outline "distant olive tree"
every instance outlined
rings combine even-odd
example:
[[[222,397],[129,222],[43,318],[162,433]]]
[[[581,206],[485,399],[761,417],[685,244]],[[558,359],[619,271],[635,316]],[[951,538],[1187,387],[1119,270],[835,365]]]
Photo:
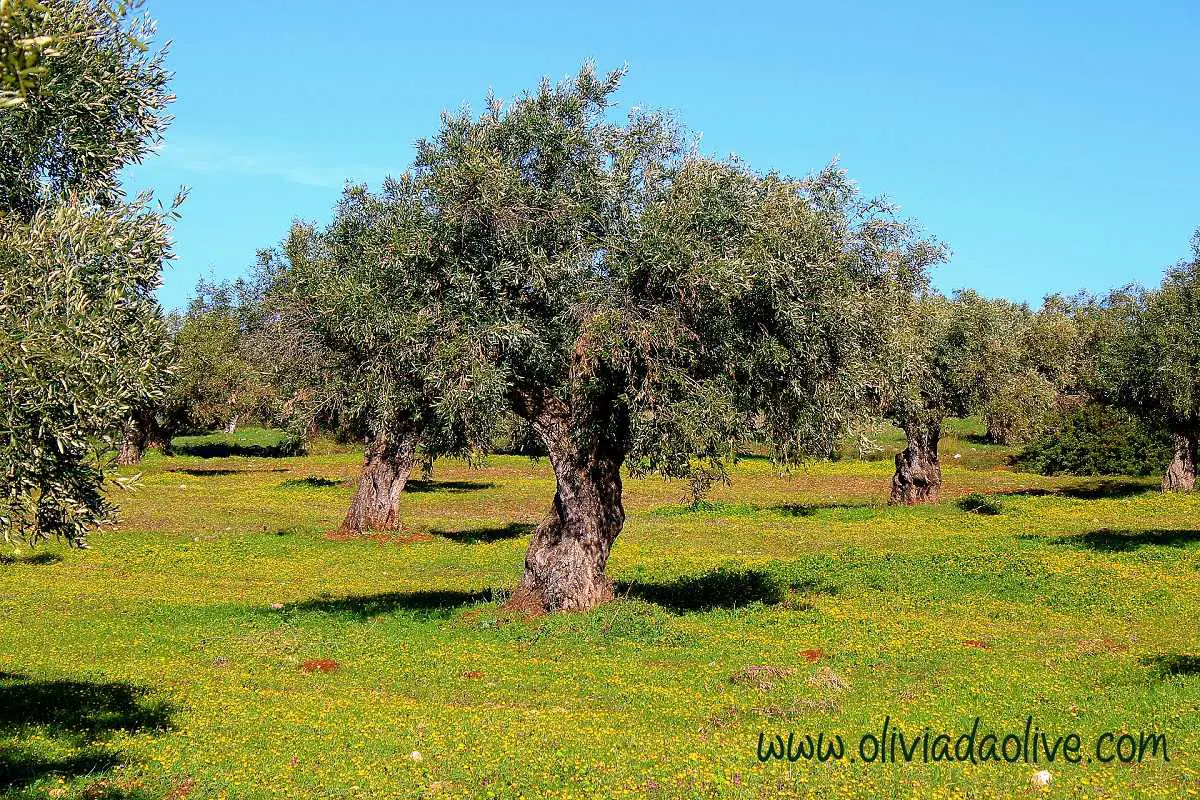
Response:
[[[0,388],[0,527],[6,540],[34,541],[55,535],[82,545],[87,531],[111,518],[113,509],[102,490],[111,452],[132,409],[161,396],[167,339],[165,321],[154,296],[164,261],[170,257],[170,223],[175,209],[153,208],[149,198],[125,199],[117,175],[124,166],[139,161],[159,141],[167,123],[167,77],[160,52],[150,46],[153,23],[107,3],[44,0],[40,3],[4,3],[0,18],[0,160]]]
[[[280,250],[262,255],[260,270],[266,310],[257,340],[276,354],[274,378],[293,424],[302,429],[330,418],[365,441],[365,456],[358,487],[341,528],[350,534],[401,528],[399,499],[418,459],[429,469],[437,456],[452,454],[474,456],[489,447],[493,428],[502,407],[504,387],[489,360],[488,330],[459,315],[452,299],[458,268],[439,245],[436,223],[417,184],[407,176],[389,182],[378,196],[361,187],[348,187],[328,227],[297,224]]]
[[[435,138],[420,142],[412,178],[431,217],[434,283],[447,289],[438,300],[480,329],[478,339],[501,376],[508,404],[541,438],[557,481],[552,507],[533,534],[515,604],[552,610],[588,608],[612,595],[604,566],[623,524],[622,471],[686,479],[696,490],[725,477],[725,467],[751,440],[768,442],[781,463],[830,453],[843,435],[868,417],[870,388],[880,380],[880,351],[941,250],[893,219],[887,206],[862,200],[840,170],[829,168],[803,180],[756,172],[740,161],[717,161],[696,154],[667,116],[636,110],[620,123],[608,111],[622,74],[599,76],[587,67],[571,80],[555,85],[547,82],[505,106],[492,99],[482,115],[446,115]]]
[[[943,482],[938,449],[945,418],[975,414],[1036,371],[1026,364],[1022,336],[1029,312],[1008,301],[987,299],[972,291],[961,291],[951,298],[931,293],[918,299],[897,339],[897,349],[891,360],[894,368],[884,413],[905,432],[906,446],[896,457],[890,502],[899,504],[936,503]]]
[[[1172,433],[1173,453],[1162,482],[1163,491],[1193,491],[1196,487],[1197,444],[1200,439],[1200,228],[1192,237],[1190,260],[1184,260],[1168,270],[1156,291],[1131,286],[1117,291],[1083,313],[1097,348],[1092,376],[1095,392],[1102,400],[1123,408],[1153,426],[1163,426]]]
[[[986,437],[993,444],[1008,445],[1027,442],[1047,429],[1063,406],[1067,393],[1078,392],[1077,361],[1080,342],[1078,330],[1069,312],[1053,297],[1049,297],[1037,312],[1032,312],[1025,306],[998,301],[999,324],[1007,330],[1011,345],[1008,366],[995,380],[980,408],[987,426]]]
[[[228,433],[236,432],[239,422],[246,419],[261,422],[274,421],[278,405],[276,392],[269,378],[268,355],[254,348],[252,338],[259,314],[255,299],[243,282],[216,284],[202,281],[187,309],[176,321],[173,339],[173,378],[164,400],[162,412],[195,429],[222,429]]]

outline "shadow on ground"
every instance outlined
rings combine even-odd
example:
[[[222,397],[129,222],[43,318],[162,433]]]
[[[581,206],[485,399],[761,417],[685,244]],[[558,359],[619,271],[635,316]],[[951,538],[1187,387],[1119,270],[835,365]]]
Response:
[[[226,468],[172,468],[165,472],[183,473],[194,477],[218,477],[238,474],[287,472],[287,468],[277,467],[275,468],[246,468],[242,469]]]
[[[442,616],[459,608],[483,602],[493,602],[498,594],[492,589],[471,591],[444,590],[440,591],[424,591],[340,597],[323,597],[288,605],[281,611],[313,612],[346,617],[361,621],[396,612],[408,612],[423,616]]]
[[[1166,654],[1141,657],[1138,661],[1143,665],[1149,667],[1152,674],[1157,677],[1162,678],[1178,675],[1200,675],[1200,655],[1190,654]]]
[[[1131,531],[1125,530],[1102,529],[1078,535],[1053,537],[1029,536],[1018,537],[1023,539],[1096,551],[1116,553],[1135,551],[1144,547],[1162,546],[1182,548],[1194,542],[1200,542],[1200,530],[1184,529]]]
[[[62,556],[55,553],[42,552],[23,555],[16,555],[0,554],[0,566],[19,565],[27,565],[31,566],[57,564],[63,560]]]
[[[466,544],[487,543],[504,540],[527,537],[536,529],[534,524],[513,522],[505,525],[453,531],[443,530],[430,530],[431,535]]]
[[[1120,479],[1100,479],[1102,480],[1089,481],[1054,489],[1033,488],[1013,490],[999,493],[1011,496],[1046,496],[1053,495],[1077,499],[1091,500],[1102,499],[1117,499],[1129,497],[1155,490],[1155,486],[1151,483]]]
[[[465,481],[456,480],[446,481],[420,480],[409,480],[405,486],[404,492],[415,492],[419,493],[428,492],[462,493],[492,488],[496,485],[491,482]]]
[[[777,577],[763,570],[735,570],[727,568],[719,568],[710,572],[696,576],[687,576],[666,583],[619,582],[614,585],[614,591],[619,596],[632,597],[656,604],[676,613],[686,613],[742,607],[756,603],[777,604],[786,597],[786,590]]]
[[[101,777],[123,762],[123,754],[106,746],[103,741],[113,734],[161,733],[169,729],[175,709],[168,701],[155,695],[147,688],[124,682],[100,682],[76,680],[38,680],[22,674],[0,672],[0,796],[11,790],[20,790],[42,779],[60,776],[67,779],[88,776]],[[71,749],[70,754],[50,756],[27,743],[34,741],[53,741],[56,750]],[[112,786],[112,790],[98,797],[133,796]]]

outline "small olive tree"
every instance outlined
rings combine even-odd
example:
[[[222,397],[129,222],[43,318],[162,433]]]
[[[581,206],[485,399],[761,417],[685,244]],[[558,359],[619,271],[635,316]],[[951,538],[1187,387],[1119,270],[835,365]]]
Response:
[[[110,518],[112,510],[102,490],[112,447],[133,407],[154,401],[161,393],[167,334],[155,294],[164,260],[170,257],[170,222],[175,209],[153,208],[148,197],[126,201],[117,178],[121,168],[142,158],[159,141],[167,123],[167,77],[160,52],[149,47],[153,24],[105,2],[45,0],[40,3],[4,3],[0,21],[0,280],[0,528],[6,540],[36,540],[56,535],[81,545],[88,530]]]
[[[1173,436],[1173,455],[1162,480],[1163,491],[1193,491],[1196,487],[1197,444],[1200,439],[1200,229],[1192,236],[1192,256],[1167,271],[1157,291],[1131,287],[1114,292],[1086,315],[1096,348],[1093,383],[1099,399],[1121,407],[1155,426],[1165,426]]]
[[[419,456],[428,469],[438,455],[480,453],[490,443],[491,429],[502,407],[504,388],[488,358],[487,330],[457,315],[453,300],[455,271],[435,234],[436,223],[412,179],[389,180],[378,196],[361,187],[348,187],[327,228],[297,224],[280,250],[262,255],[260,268],[266,311],[257,339],[276,354],[275,379],[292,420],[302,429],[318,418],[331,419],[365,439],[364,463],[357,490],[341,528],[345,532],[384,531],[401,527],[399,499]]]
[[[945,418],[973,414],[1016,383],[1026,366],[1023,362],[1022,334],[1029,313],[1025,309],[1007,301],[986,299],[972,291],[961,291],[952,298],[930,293],[914,302],[906,325],[899,330],[891,363],[895,365],[885,404],[885,414],[905,432],[906,446],[896,457],[890,497],[892,504],[936,503],[943,480],[938,449]]]

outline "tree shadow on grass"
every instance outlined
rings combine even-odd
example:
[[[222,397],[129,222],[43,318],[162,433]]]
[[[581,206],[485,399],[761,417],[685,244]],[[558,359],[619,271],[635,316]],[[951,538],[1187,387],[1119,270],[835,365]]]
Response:
[[[1162,678],[1178,675],[1200,675],[1200,655],[1192,654],[1165,654],[1161,655],[1145,656],[1138,660],[1143,665],[1149,667],[1151,672],[1155,677]]]
[[[314,612],[351,618],[362,622],[377,616],[399,612],[412,612],[422,617],[443,616],[459,608],[483,602],[493,602],[498,595],[494,589],[472,591],[440,590],[334,597],[322,597],[286,606],[284,611]]]
[[[1080,535],[1055,537],[1025,536],[1020,538],[1104,552],[1118,553],[1135,551],[1143,547],[1152,546],[1162,546],[1183,548],[1194,542],[1200,542],[1200,530],[1183,529],[1130,531],[1125,530],[1101,529]]]
[[[56,776],[68,778],[96,775],[111,771],[123,761],[122,753],[105,747],[104,740],[112,734],[160,733],[169,729],[175,709],[168,701],[153,694],[149,689],[128,683],[69,680],[37,680],[21,674],[0,672],[0,737],[5,743],[0,749],[0,790],[19,790],[45,778]],[[24,744],[32,736],[73,750],[67,755],[51,757]]]
[[[491,482],[465,481],[454,480],[450,481],[416,480],[411,480],[406,483],[404,491],[420,493],[431,492],[462,493],[492,488],[496,485]]]
[[[536,526],[529,523],[512,522],[506,525],[455,531],[441,530],[430,530],[431,535],[447,539],[464,544],[489,543],[504,540],[528,537],[534,530]]]
[[[4,554],[0,554],[0,566],[19,565],[27,565],[31,566],[56,564],[63,561],[62,556],[55,553],[44,552],[16,556]]]
[[[341,484],[341,481],[312,475],[303,478],[286,480],[279,484],[278,488],[285,489],[322,488],[337,486]]]
[[[181,473],[196,477],[218,477],[239,474],[288,472],[287,468],[278,467],[276,468],[248,468],[244,469],[222,468],[173,468],[165,471],[169,472]]]
[[[1090,500],[1103,499],[1118,499],[1134,496],[1155,490],[1152,484],[1136,481],[1116,479],[1100,479],[1054,489],[1034,488],[1020,489],[996,493],[1011,496],[1045,496],[1054,495],[1076,499]]]
[[[686,613],[742,607],[757,603],[772,605],[780,603],[786,595],[786,589],[777,577],[763,570],[735,570],[727,568],[720,568],[701,575],[682,577],[674,581],[663,583],[620,582],[613,585],[616,595],[636,598],[659,605],[675,613]]]

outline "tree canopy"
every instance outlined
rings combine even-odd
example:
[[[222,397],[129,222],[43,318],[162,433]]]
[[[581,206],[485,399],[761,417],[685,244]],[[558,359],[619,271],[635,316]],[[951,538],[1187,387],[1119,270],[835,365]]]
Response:
[[[112,516],[102,491],[108,452],[133,406],[150,402],[161,393],[167,332],[155,295],[163,261],[170,257],[169,225],[175,209],[154,208],[148,196],[126,201],[116,176],[121,168],[140,159],[160,137],[168,121],[162,53],[148,46],[153,24],[108,3],[54,1],[4,6],[2,42],[31,42],[39,48],[36,80],[20,79],[19,100],[0,107],[0,380],[4,394],[0,462],[5,494],[0,500],[0,525],[6,539],[60,536],[80,545],[87,531]]]

